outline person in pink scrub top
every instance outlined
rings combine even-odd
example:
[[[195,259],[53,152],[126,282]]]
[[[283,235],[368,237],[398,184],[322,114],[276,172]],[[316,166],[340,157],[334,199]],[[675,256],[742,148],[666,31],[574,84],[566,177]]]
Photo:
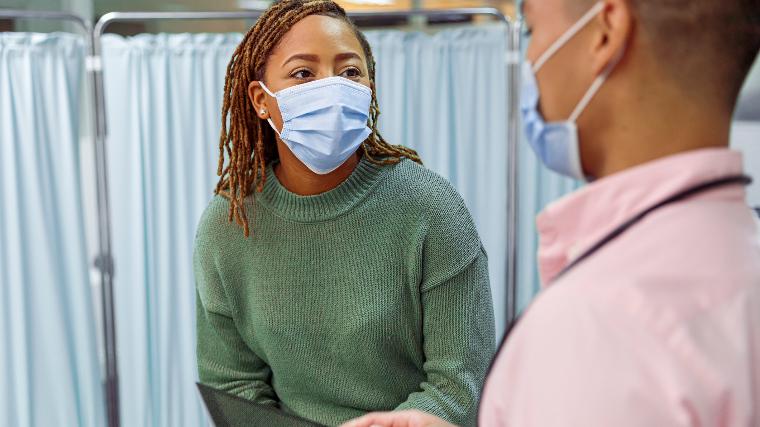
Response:
[[[528,142],[547,167],[562,174],[591,181],[581,189],[547,207],[537,218],[540,241],[538,260],[543,290],[517,323],[511,327],[486,380],[479,416],[480,426],[549,427],[639,426],[760,427],[760,235],[757,218],[745,202],[745,186],[752,180],[744,175],[742,154],[728,148],[731,119],[739,92],[760,47],[760,0],[524,0],[524,15],[530,36],[523,75],[522,112]],[[412,427],[448,426],[446,422],[418,410],[369,414],[345,425],[352,427],[373,426]]]

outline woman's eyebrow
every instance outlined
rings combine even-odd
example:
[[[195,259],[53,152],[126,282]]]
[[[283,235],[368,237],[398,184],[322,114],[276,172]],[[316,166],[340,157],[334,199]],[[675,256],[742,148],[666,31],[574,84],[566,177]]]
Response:
[[[319,62],[319,58],[318,55],[308,54],[295,54],[287,59],[282,65],[283,66],[284,66],[293,61],[300,60],[306,61],[309,62]]]
[[[360,60],[362,59],[360,55],[354,52],[344,52],[346,53],[341,53],[336,55],[335,58],[336,61],[344,61],[350,59],[355,59]]]

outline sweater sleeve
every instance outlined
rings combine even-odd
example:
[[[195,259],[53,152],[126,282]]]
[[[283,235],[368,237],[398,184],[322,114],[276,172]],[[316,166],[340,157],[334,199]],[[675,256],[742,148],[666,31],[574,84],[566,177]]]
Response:
[[[494,352],[495,338],[493,311],[488,274],[487,257],[481,249],[478,255],[464,270],[428,289],[423,289],[422,300],[425,363],[423,367],[428,378],[420,385],[420,391],[411,394],[406,401],[395,409],[416,409],[438,416],[450,422],[461,425],[474,425],[476,421],[478,402],[484,378]]]
[[[213,387],[259,403],[276,406],[278,399],[271,385],[271,368],[251,350],[240,335],[234,321],[233,313],[228,304],[225,290],[217,265],[212,248],[213,233],[208,233],[208,216],[204,215],[196,239],[194,258],[194,271],[196,283],[197,362],[200,382]]]

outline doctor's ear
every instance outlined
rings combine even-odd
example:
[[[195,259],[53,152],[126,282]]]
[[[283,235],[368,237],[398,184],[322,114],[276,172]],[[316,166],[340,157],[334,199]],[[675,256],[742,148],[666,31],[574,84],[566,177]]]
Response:
[[[268,95],[261,86],[260,81],[252,81],[248,87],[248,93],[249,99],[253,106],[257,116],[264,120],[270,117],[269,108],[267,105],[267,99]]]
[[[604,0],[604,8],[594,21],[598,29],[597,34],[594,40],[593,51],[593,65],[595,74],[600,75],[608,66],[619,58],[619,55],[623,54],[627,44],[632,37],[635,19],[632,8],[628,0]]]

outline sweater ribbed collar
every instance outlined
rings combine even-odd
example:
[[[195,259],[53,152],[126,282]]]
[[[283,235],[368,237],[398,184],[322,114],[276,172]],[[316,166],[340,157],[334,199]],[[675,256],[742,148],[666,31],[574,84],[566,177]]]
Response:
[[[257,200],[267,208],[275,212],[278,216],[298,222],[315,222],[328,220],[337,217],[350,210],[369,194],[384,172],[383,166],[372,163],[362,158],[350,176],[334,189],[317,195],[305,196],[298,195],[287,190],[278,180],[273,169],[274,163],[268,165],[266,171],[267,177],[262,193],[257,193]]]

